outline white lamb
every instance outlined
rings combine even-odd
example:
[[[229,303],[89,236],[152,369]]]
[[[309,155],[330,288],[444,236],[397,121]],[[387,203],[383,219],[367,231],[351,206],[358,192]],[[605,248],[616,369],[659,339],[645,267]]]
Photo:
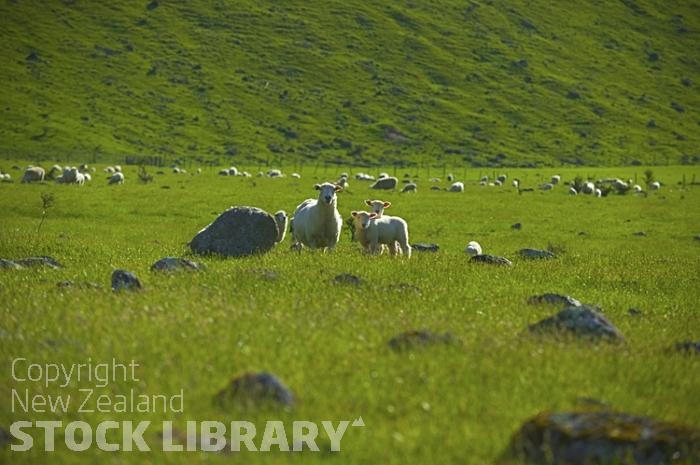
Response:
[[[461,182],[454,182],[448,189],[449,192],[464,192],[464,184]]]
[[[559,183],[561,179],[560,175],[553,175],[551,178],[551,184],[555,185],[559,184]]]
[[[406,221],[399,217],[385,215],[380,217],[374,212],[353,211],[351,213],[355,222],[357,233],[357,239],[366,251],[372,254],[379,254],[382,250],[382,245],[387,245],[391,255],[395,256],[398,252],[402,252],[407,258],[411,258],[411,248],[408,237],[408,227]]]
[[[650,182],[649,189],[652,190],[659,190],[661,186],[660,182],[659,181],[655,181],[651,183]]]
[[[300,250],[303,246],[333,251],[340,237],[343,221],[337,209],[337,192],[342,189],[338,185],[327,183],[317,184],[313,187],[320,192],[317,200],[308,199],[297,206],[292,221],[293,249]]]
[[[482,254],[482,248],[480,244],[478,242],[474,241],[470,241],[465,249],[465,253],[471,256],[480,255]]]
[[[115,172],[112,176],[108,178],[108,183],[109,185],[118,184],[123,184],[124,182],[124,177],[123,173],[119,172]]]
[[[277,226],[278,231],[278,235],[276,241],[278,243],[282,242],[285,238],[286,232],[288,225],[288,216],[284,210],[278,210],[274,215],[275,222]]]
[[[391,205],[391,203],[387,201],[377,200],[370,200],[365,200],[365,204],[371,207],[373,212],[377,214],[378,217],[381,217],[385,209],[389,208]]]

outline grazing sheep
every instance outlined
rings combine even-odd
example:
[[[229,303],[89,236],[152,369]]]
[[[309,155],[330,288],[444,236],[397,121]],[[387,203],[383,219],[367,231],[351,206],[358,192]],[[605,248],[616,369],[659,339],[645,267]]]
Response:
[[[417,192],[417,185],[414,183],[409,183],[405,185],[401,191],[401,193]]]
[[[643,191],[642,187],[640,185],[636,184],[632,186],[632,190],[636,191],[634,192],[637,193],[642,193]]]
[[[559,183],[561,179],[560,175],[553,175],[551,178],[551,184],[555,185],[559,184]]]
[[[659,181],[655,181],[649,184],[649,189],[652,190],[659,190],[661,186],[660,182]]]
[[[267,176],[273,178],[285,177],[284,176],[284,174],[278,169],[271,169],[267,172]]]
[[[471,256],[480,255],[482,254],[482,248],[480,244],[478,242],[474,241],[470,241],[465,249],[465,253]]]
[[[573,187],[570,187],[568,192],[569,192],[570,195],[576,195],[578,194],[577,190]]]
[[[292,248],[299,250],[304,246],[311,248],[317,248],[333,250],[340,237],[342,225],[342,219],[337,209],[337,192],[343,188],[327,182],[322,184],[317,184],[313,187],[320,192],[317,200],[308,199],[298,205],[293,216],[291,228],[294,242]]]
[[[86,182],[88,182],[92,181],[92,177],[90,173],[82,173],[84,178],[85,183]]]
[[[45,170],[40,167],[28,166],[23,175],[21,182],[24,183],[28,183],[32,182],[43,181],[45,177]]]
[[[458,181],[459,182],[454,182],[448,189],[449,192],[464,192],[464,185],[463,183]]]
[[[454,176],[451,172],[450,174],[448,174],[446,178],[448,182],[454,182]]]
[[[364,181],[374,181],[375,179],[375,177],[371,175],[364,173],[360,172],[355,175],[355,179],[357,180]]]
[[[594,195],[599,198],[602,197],[602,193],[601,189],[597,188],[596,188],[594,192]]]
[[[104,172],[110,174],[115,173],[115,168],[111,166],[108,166],[104,168]]]
[[[301,179],[301,175],[299,173],[293,172],[291,175],[292,178],[297,179]]]
[[[377,214],[377,217],[381,217],[385,209],[389,208],[391,205],[391,203],[387,201],[377,200],[370,200],[365,200],[365,204],[371,207],[373,212]]]
[[[113,175],[108,178],[108,183],[109,185],[118,184],[123,184],[124,182],[124,177],[123,173],[119,172],[115,172]]]
[[[356,237],[366,251],[373,254],[377,254],[381,253],[382,245],[387,245],[392,256],[394,256],[401,251],[409,259],[411,255],[411,248],[408,237],[408,227],[406,221],[399,217],[391,216],[379,216],[374,212],[353,211],[351,214],[355,221],[357,233]]]
[[[52,180],[57,178],[55,177],[60,176],[60,174],[64,171],[62,167],[59,165],[53,165],[49,171],[50,172],[46,173],[45,179],[50,179]]]
[[[594,193],[596,188],[594,183],[590,182],[585,182],[582,187],[581,191],[583,194],[587,194],[589,195]]]
[[[122,172],[122,168],[121,165],[114,165],[114,168],[115,172]]]
[[[275,222],[277,226],[278,231],[278,235],[276,241],[278,244],[284,240],[289,221],[288,220],[288,216],[284,210],[278,210],[274,215]]]
[[[498,176],[496,180],[496,181],[501,184],[498,185],[501,185],[505,183],[507,179],[507,175],[503,174],[502,174]]]
[[[483,175],[480,180],[480,184],[485,185],[489,182],[489,178],[487,175]]]
[[[546,191],[551,190],[554,188],[554,184],[550,183],[544,183],[546,184],[542,184],[540,187],[541,190],[545,190]]]
[[[369,187],[373,189],[386,190],[394,190],[398,184],[398,180],[396,177],[392,177],[386,176],[382,177],[380,176],[376,182]],[[387,173],[382,173],[383,175]]]
[[[377,178],[377,179],[381,179],[388,178],[389,176],[389,174],[385,172],[382,172],[381,174],[380,172]]]

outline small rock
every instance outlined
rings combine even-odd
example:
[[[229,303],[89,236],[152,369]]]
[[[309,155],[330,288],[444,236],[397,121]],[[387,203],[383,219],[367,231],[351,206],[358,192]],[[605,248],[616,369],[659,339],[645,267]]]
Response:
[[[439,250],[439,245],[432,243],[414,243],[416,244],[411,244],[411,246],[414,251],[423,252],[438,252]]]
[[[536,304],[559,305],[563,307],[579,307],[582,305],[581,302],[574,298],[567,295],[558,294],[554,293],[546,293],[541,295],[535,295],[528,298],[527,302],[530,304]]]
[[[674,348],[677,352],[681,352],[687,355],[700,355],[700,342],[685,341],[681,342],[675,344]]]
[[[294,396],[291,390],[282,383],[278,378],[271,374],[266,372],[258,373],[246,373],[232,380],[230,384],[216,395],[214,399],[215,404],[223,408],[233,405],[248,407],[269,403],[287,405],[292,405],[294,402]]]
[[[628,315],[634,317],[643,315],[643,311],[635,308],[629,308],[628,311]]]
[[[490,264],[504,266],[512,266],[512,262],[509,260],[503,257],[486,254],[478,254],[480,255],[475,255],[470,258],[471,263],[472,262]]]
[[[343,273],[334,277],[332,282],[335,284],[348,284],[356,286],[360,286],[362,281],[360,277],[347,273]]]
[[[14,440],[14,436],[8,431],[4,428],[0,426],[0,448],[12,443]]]
[[[518,251],[519,255],[524,258],[533,259],[547,259],[554,258],[557,256],[553,252],[546,250],[535,249],[529,248],[523,248]]]
[[[562,310],[555,315],[547,318],[535,324],[529,326],[529,331],[533,333],[567,336],[567,335],[594,340],[598,340],[603,339],[611,341],[621,341],[625,339],[617,328],[611,323],[595,308],[587,305],[580,306],[571,306]]]
[[[23,267],[34,267],[45,266],[49,268],[54,269],[62,268],[64,266],[53,258],[48,256],[37,256],[35,257],[29,257],[17,260],[14,262]]]
[[[407,283],[396,283],[388,286],[387,288],[398,292],[407,292],[414,293],[418,295],[422,293],[420,288],[414,285]]]
[[[700,463],[700,431],[683,425],[628,414],[605,411],[587,412],[543,412],[525,422],[518,432],[514,434],[508,447],[497,463],[503,464],[542,465],[582,465],[587,464],[608,465],[657,465],[675,463]]]
[[[154,263],[151,267],[151,271],[155,271],[172,272],[180,270],[193,271],[199,271],[204,269],[203,265],[184,258],[165,257]]]
[[[57,287],[62,288],[68,288],[73,287],[91,289],[98,289],[101,287],[99,284],[92,282],[82,282],[76,283],[70,280],[64,280],[57,283]]]
[[[634,236],[643,237],[647,235],[646,232],[642,231],[638,231],[638,232],[633,233]]]
[[[199,254],[220,254],[225,256],[238,257],[267,252],[275,245],[278,235],[277,223],[272,215],[258,208],[241,206],[243,207],[231,207],[216,218],[213,222],[197,233],[189,244],[193,252]]]
[[[131,272],[124,270],[118,269],[113,272],[111,280],[112,286],[113,291],[127,290],[138,290],[142,289],[142,285],[136,275]]]
[[[700,241],[700,233],[699,235],[697,235],[693,238],[697,241]]]
[[[23,267],[17,263],[13,261],[4,259],[0,259],[0,269],[22,269]]]
[[[440,334],[425,330],[410,330],[394,337],[388,341],[389,347],[395,350],[405,350],[441,344],[449,344],[455,342],[454,337],[449,333]]]
[[[512,225],[511,228],[515,230],[521,230],[522,228],[522,224],[518,222]]]

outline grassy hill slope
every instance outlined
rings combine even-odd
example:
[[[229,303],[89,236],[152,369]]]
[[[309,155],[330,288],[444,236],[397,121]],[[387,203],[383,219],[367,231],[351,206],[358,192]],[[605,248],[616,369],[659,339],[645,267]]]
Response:
[[[419,162],[483,165],[674,163],[698,162],[700,150],[700,1],[637,0],[572,2],[522,1],[361,2],[357,0],[319,2],[293,1],[280,2],[203,0],[189,1],[16,1],[0,2],[0,111],[0,155],[62,161],[122,161],[126,155],[234,163],[243,161],[376,163]]]

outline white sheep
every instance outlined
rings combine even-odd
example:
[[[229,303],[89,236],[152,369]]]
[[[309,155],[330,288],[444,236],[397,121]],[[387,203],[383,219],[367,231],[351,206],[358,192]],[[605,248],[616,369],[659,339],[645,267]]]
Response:
[[[553,175],[551,178],[551,184],[555,185],[559,184],[559,183],[561,179],[560,175]]]
[[[454,182],[448,189],[449,192],[464,192],[464,185],[463,183],[458,181],[459,182]]]
[[[501,185],[505,183],[507,179],[507,175],[503,174],[502,174],[497,177],[497,181],[501,184],[498,185]]]
[[[465,249],[465,253],[471,256],[480,255],[482,254],[482,248],[480,244],[478,242],[474,241],[470,241]]]
[[[123,184],[125,179],[123,173],[119,172],[115,172],[112,176],[108,178],[108,183],[109,185],[118,184]]]
[[[278,210],[274,215],[275,222],[278,230],[278,235],[276,241],[278,244],[284,240],[288,226],[288,216],[284,210]]]
[[[649,184],[649,189],[652,190],[659,190],[661,186],[660,182],[659,181],[655,181]]]
[[[594,194],[596,188],[594,183],[590,182],[585,182],[582,187],[581,192],[584,194]]]
[[[371,189],[386,190],[394,190],[398,184],[398,180],[396,177],[384,176],[386,173],[382,173],[375,182],[370,187]]]
[[[599,198],[602,197],[602,190],[598,188],[596,188],[594,192],[594,195]]]
[[[518,179],[514,179],[512,182],[512,184],[513,188],[518,189],[519,189],[519,187],[520,183]]]
[[[577,190],[573,187],[570,187],[568,192],[570,196],[571,195],[576,195],[578,194]]]
[[[411,248],[408,237],[408,227],[406,221],[399,217],[382,215],[380,218],[375,212],[353,211],[351,214],[355,222],[357,232],[356,237],[366,251],[373,254],[379,254],[382,250],[382,245],[387,245],[390,253],[393,257],[401,251],[407,258],[411,258]]]
[[[365,200],[365,204],[371,207],[373,212],[377,214],[378,217],[381,217],[385,209],[389,208],[392,205],[391,202],[379,200],[370,200]]]
[[[632,186],[632,190],[633,190],[637,193],[642,193],[643,191],[642,187],[640,185],[636,184]]]
[[[342,227],[342,219],[337,209],[337,192],[341,190],[340,186],[326,182],[322,184],[317,184],[313,187],[319,191],[318,199],[308,199],[297,206],[292,220],[293,249],[299,250],[304,246],[331,250],[335,248],[340,236]]]
[[[400,192],[402,193],[417,192],[417,184],[413,183],[407,183],[402,189]]]
[[[32,182],[43,181],[45,177],[45,170],[41,167],[30,166],[26,168],[21,181],[23,183],[28,183]]]

